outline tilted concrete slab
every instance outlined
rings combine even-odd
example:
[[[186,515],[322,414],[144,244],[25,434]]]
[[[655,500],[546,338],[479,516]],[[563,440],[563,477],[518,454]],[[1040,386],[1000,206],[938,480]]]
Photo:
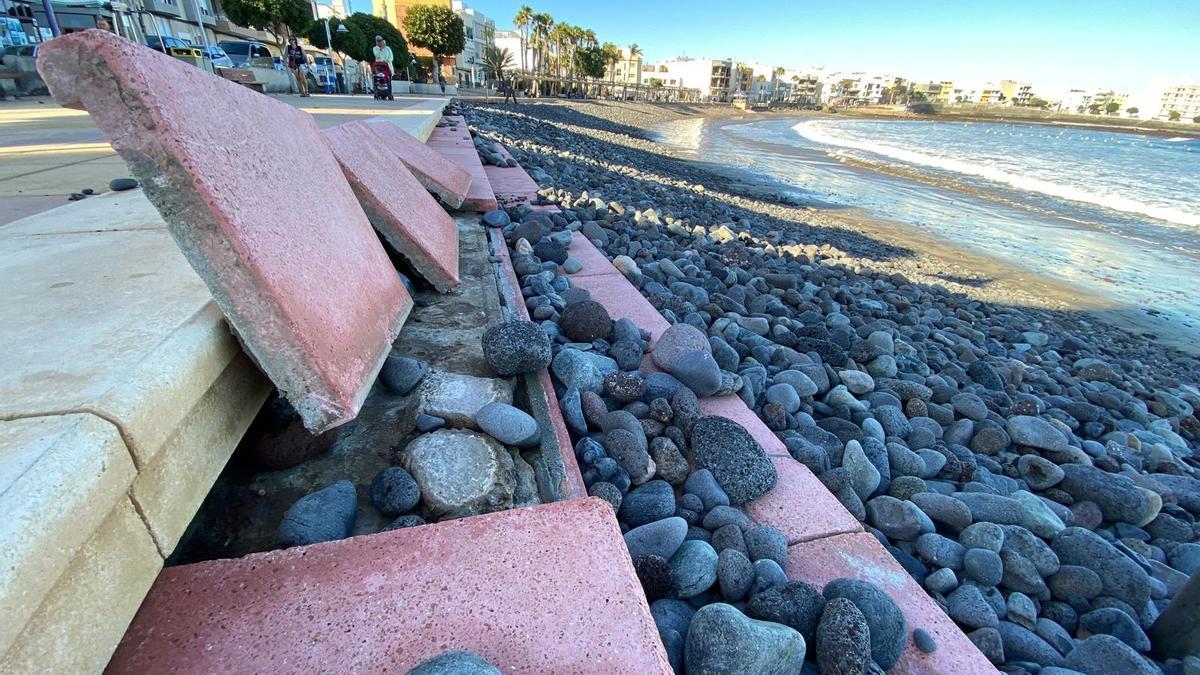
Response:
[[[57,100],[66,105],[83,105],[126,161],[168,223],[173,236],[255,358],[293,404],[311,430],[321,431],[353,419],[412,303],[310,115],[105,31],[84,31],[49,42],[41,51],[37,67]],[[234,116],[219,113],[230,108],[239,112]]]
[[[537,193],[540,187],[528,174],[522,167],[499,167],[492,165],[488,165],[483,167],[499,203],[505,207],[521,205],[532,205],[537,198]],[[499,143],[495,144],[497,152],[507,159],[512,158],[511,154]]]
[[[384,667],[401,673],[446,650],[463,649],[478,652],[506,673],[576,672],[667,673],[671,671],[610,506],[594,497],[456,520],[310,546],[165,569],[159,577],[109,665],[109,673],[146,672],[376,671]]]
[[[125,493],[136,471],[116,426],[90,413],[36,417],[0,422],[0,544],[0,655],[8,652],[53,587]]]
[[[374,116],[367,118],[372,121],[386,121],[401,128],[422,143],[426,142],[442,117],[442,111],[452,101],[451,97],[406,98],[387,103],[387,110]],[[320,105],[327,97],[309,98],[305,105],[306,109],[314,104]],[[321,113],[315,108],[308,111],[317,116]]]
[[[938,649],[930,654],[919,652],[908,635],[907,645],[898,663],[888,671],[893,675],[926,675],[930,673],[950,673],[966,675],[997,673],[996,669],[965,635],[870,533],[837,535],[789,546],[786,570],[787,578],[802,580],[820,589],[832,580],[849,577],[867,581],[877,585],[894,600],[906,618],[909,632],[922,627],[936,639]]]
[[[163,560],[129,499],[122,497],[50,590],[11,648],[0,656],[0,672],[12,674],[71,673],[101,672],[163,565]]]
[[[392,247],[402,254],[420,274],[442,292],[449,291],[459,283],[458,232],[453,220],[410,172],[404,163],[391,149],[376,141],[377,137],[363,122],[352,122],[325,129],[324,134],[370,221]]]
[[[470,174],[443,157],[431,148],[388,120],[367,120],[368,127],[377,134],[381,143],[392,150],[409,168],[417,180],[452,209],[457,209],[462,206],[469,191],[471,180]]]
[[[439,154],[470,174],[471,182],[463,204],[464,209],[484,213],[497,208],[497,201],[477,151],[472,141],[465,119],[461,116],[444,116],[444,120],[455,123],[455,126],[440,126],[435,128],[427,141],[427,145],[432,148]]]

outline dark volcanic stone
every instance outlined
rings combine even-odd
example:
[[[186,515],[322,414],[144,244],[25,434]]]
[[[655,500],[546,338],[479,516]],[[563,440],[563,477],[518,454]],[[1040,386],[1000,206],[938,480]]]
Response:
[[[1005,656],[1007,660],[1027,661],[1046,666],[1063,666],[1063,657],[1057,650],[1042,638],[1033,632],[1017,624],[1002,620],[997,627],[1003,642]]]
[[[722,598],[730,602],[735,602],[744,598],[749,591],[754,581],[754,571],[750,560],[740,551],[730,548],[719,551],[717,566],[717,576]]]
[[[762,525],[746,531],[745,536],[746,547],[751,560],[767,559],[774,560],[782,567],[786,567],[788,541],[786,535],[774,527]]]
[[[747,604],[745,611],[752,618],[784,624],[789,626],[801,633],[807,641],[811,641],[826,603],[821,593],[803,581],[793,580],[787,582],[785,586],[772,588],[755,594]]]
[[[370,488],[370,497],[372,502],[383,515],[390,516],[399,516],[414,508],[420,500],[420,489],[414,478],[404,469],[400,467],[389,467],[377,474]]]
[[[843,578],[832,581],[824,587],[823,594],[827,601],[837,598],[843,597],[854,603],[865,617],[870,630],[872,659],[884,670],[891,668],[898,660],[908,638],[908,630],[905,618],[891,598],[875,585],[855,579]]]
[[[404,529],[405,528],[421,526],[427,523],[420,515],[411,514],[401,516],[392,521],[384,530]]]
[[[547,334],[533,322],[520,320],[511,320],[489,327],[484,333],[482,339],[482,348],[483,354],[488,363],[499,376],[508,377],[539,370],[548,367],[552,359],[551,345]]]
[[[1123,675],[1157,675],[1162,671],[1120,640],[1110,635],[1093,635],[1075,648],[1067,657],[1062,665],[1068,668],[1090,675],[1105,675],[1119,673]]]
[[[111,180],[109,184],[110,191],[123,191],[133,189],[139,186],[138,181],[132,178],[124,177]]]
[[[649,602],[668,596],[672,591],[671,567],[667,560],[657,555],[633,555],[632,562],[636,573]]]
[[[913,641],[916,647],[924,653],[932,653],[936,651],[937,647],[936,641],[931,634],[922,628],[918,628],[913,631]]]
[[[739,505],[744,504],[764,494],[775,486],[777,476],[775,468],[758,442],[740,425],[726,418],[711,416],[698,419],[692,428],[691,443],[694,461],[699,467],[709,469],[721,487],[728,496],[731,504]]]
[[[277,532],[277,540],[281,547],[301,546],[322,542],[343,539],[350,535],[356,518],[357,498],[354,484],[347,480],[341,480],[325,488],[306,495],[293,504],[284,515]]]
[[[672,582],[675,591],[679,598],[684,599],[695,597],[705,592],[717,581],[717,567],[718,555],[711,545],[703,541],[689,540],[684,542],[670,559]]]
[[[1095,533],[1078,527],[1068,527],[1051,540],[1051,547],[1063,565],[1076,565],[1090,569],[1098,575],[1103,583],[1103,593],[1127,602],[1134,608],[1144,607],[1150,596],[1150,586],[1148,574],[1137,564]]]
[[[827,604],[815,632],[815,656],[821,675],[860,675],[868,672],[867,668],[872,656],[870,648],[872,638],[866,618],[856,605],[846,598],[835,598]]]
[[[560,325],[563,334],[569,339],[576,342],[591,342],[598,339],[607,339],[611,331],[613,322],[604,306],[594,301],[583,301],[568,306],[561,314]]]

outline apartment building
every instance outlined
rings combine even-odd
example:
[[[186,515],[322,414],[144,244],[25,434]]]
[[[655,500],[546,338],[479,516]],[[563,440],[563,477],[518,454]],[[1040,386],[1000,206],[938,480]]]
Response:
[[[954,85],[952,81],[939,81],[913,85],[912,90],[912,94],[917,98],[930,103],[941,104],[947,104],[953,102],[961,102],[954,99],[955,93]]]
[[[753,73],[752,69],[730,59],[698,59],[686,57],[678,57],[655,63],[652,72],[642,71],[643,82],[649,82],[651,78],[662,81],[664,86],[676,86],[700,90],[702,99],[714,101],[730,101],[735,94],[747,94],[751,89],[753,81]]]
[[[477,10],[469,7],[461,0],[452,0],[452,9],[463,20],[465,38],[463,51],[455,57],[455,80],[462,86],[482,86],[486,79],[484,68],[485,53],[488,45],[494,44],[495,27],[494,22]],[[519,56],[519,51],[512,52],[515,61]]]
[[[631,58],[628,49],[621,48],[622,58],[614,63],[606,66],[605,78],[618,84],[633,85],[642,85],[644,63],[640,54]]]
[[[1171,112],[1179,113],[1179,119],[1183,121],[1189,121],[1200,115],[1200,85],[1179,84],[1168,88],[1161,96],[1158,118],[1165,120],[1171,119]]]
[[[372,13],[390,22],[403,34],[403,21],[411,7],[419,5],[440,5],[450,8],[463,19],[464,31],[467,35],[464,48],[464,54],[471,50],[466,59],[459,60],[462,55],[440,56],[440,72],[443,82],[455,84],[464,84],[480,81],[482,77],[482,60],[483,50],[478,37],[473,37],[478,32],[486,43],[489,35],[480,24],[487,24],[486,17],[467,8],[465,4],[459,0],[372,0]],[[432,54],[428,50],[414,47],[410,43],[409,52],[415,56],[431,58]],[[494,24],[491,29],[494,33]]]

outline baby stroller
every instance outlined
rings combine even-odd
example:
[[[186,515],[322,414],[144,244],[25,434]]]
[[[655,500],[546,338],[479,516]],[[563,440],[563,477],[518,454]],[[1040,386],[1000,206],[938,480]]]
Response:
[[[374,96],[375,100],[394,100],[392,93],[392,74],[390,64],[382,61],[377,61],[372,64]]]

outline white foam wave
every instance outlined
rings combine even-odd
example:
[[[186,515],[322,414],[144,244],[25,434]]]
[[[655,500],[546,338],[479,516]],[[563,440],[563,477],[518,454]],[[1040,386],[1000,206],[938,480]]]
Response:
[[[1200,214],[1175,208],[1149,204],[1117,194],[1092,192],[1083,188],[1057,183],[1047,180],[952,158],[939,156],[873,141],[865,141],[838,135],[819,120],[809,120],[792,127],[798,134],[811,141],[823,144],[862,151],[891,158],[912,164],[927,166],[956,173],[978,177],[1004,184],[1021,190],[1099,206],[1118,211],[1142,215],[1173,223],[1200,228]]]

